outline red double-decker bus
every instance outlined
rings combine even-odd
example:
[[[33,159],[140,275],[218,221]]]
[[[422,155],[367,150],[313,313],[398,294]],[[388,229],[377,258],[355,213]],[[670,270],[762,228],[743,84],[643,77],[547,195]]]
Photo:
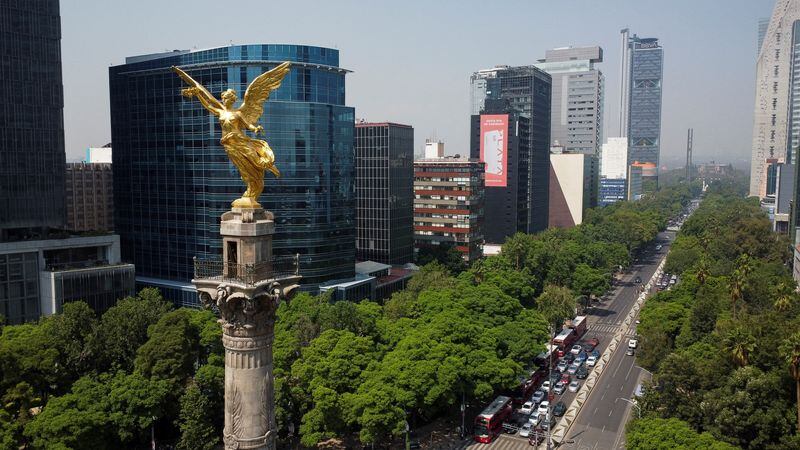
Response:
[[[503,429],[502,425],[513,413],[512,401],[510,397],[504,396],[498,396],[495,400],[482,411],[475,419],[475,432],[474,437],[475,441],[482,443],[490,443],[495,437],[501,433]]]

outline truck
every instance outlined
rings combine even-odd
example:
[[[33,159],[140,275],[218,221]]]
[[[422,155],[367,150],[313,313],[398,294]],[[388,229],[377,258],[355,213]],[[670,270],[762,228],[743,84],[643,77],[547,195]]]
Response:
[[[476,417],[475,422],[474,441],[482,443],[491,443],[493,439],[501,433],[503,429],[503,423],[509,419],[513,413],[512,398],[505,396],[499,396],[490,404]]]
[[[570,328],[572,328],[575,332],[577,339],[580,339],[586,333],[587,329],[587,316],[576,316],[571,322]]]
[[[564,356],[565,351],[566,353],[569,349],[578,339],[573,328],[565,328],[553,339],[552,343],[558,347],[558,357]]]

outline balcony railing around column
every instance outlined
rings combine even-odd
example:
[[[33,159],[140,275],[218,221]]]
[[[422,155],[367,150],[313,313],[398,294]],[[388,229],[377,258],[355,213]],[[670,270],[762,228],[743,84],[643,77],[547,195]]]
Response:
[[[253,264],[237,264],[224,261],[221,257],[211,258],[194,258],[194,279],[210,279],[222,282],[234,282],[248,286],[252,286],[263,280],[285,278],[299,275],[299,254],[292,256],[278,256],[264,262]]]

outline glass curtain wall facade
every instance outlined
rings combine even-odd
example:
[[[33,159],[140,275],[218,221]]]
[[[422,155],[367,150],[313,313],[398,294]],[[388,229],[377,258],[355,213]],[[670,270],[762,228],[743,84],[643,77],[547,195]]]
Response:
[[[123,258],[137,262],[137,283],[161,286],[167,297],[180,304],[198,305],[190,283],[193,272],[192,257],[220,256],[219,217],[246,188],[221,145],[219,122],[199,104],[181,97],[182,80],[168,68],[178,65],[218,97],[227,87],[236,90],[240,100],[252,79],[286,60],[294,63],[279,89],[272,93],[260,120],[283,177],[276,179],[267,173],[266,188],[258,202],[275,214],[276,230],[272,247],[275,255],[300,255],[300,268],[305,290],[315,291],[318,284],[326,280],[347,278],[354,276],[355,236],[354,154],[353,150],[354,110],[345,106],[345,70],[339,67],[339,50],[308,46],[267,44],[231,46],[197,51],[180,51],[128,58],[125,64],[109,68],[114,180],[115,230],[120,234]]]
[[[410,126],[391,123],[360,123],[355,125],[356,203],[356,220],[357,236],[356,245],[357,259],[364,261],[370,260],[386,264],[406,264],[413,260],[413,149],[414,129]]]
[[[0,97],[6,99],[0,110],[0,240],[13,239],[14,229],[45,228],[62,228],[65,220],[65,158],[63,124],[63,96],[61,70],[59,0],[25,1],[4,1],[0,3]]]
[[[551,94],[552,80],[549,74],[535,66],[523,66],[517,67],[499,66],[492,69],[483,70],[473,73],[470,80],[471,88],[472,114],[477,115],[485,112],[487,100],[507,100],[511,110],[521,113],[528,119],[528,142],[527,146],[530,152],[528,156],[527,184],[526,228],[520,231],[534,233],[548,229],[549,185],[550,164],[549,160],[551,123]]]
[[[663,66],[663,50],[656,38],[640,38],[635,35],[629,40],[630,52],[630,79],[628,132],[627,136],[629,144],[628,161],[629,165],[635,162],[655,164],[656,170],[655,175],[657,179],[660,155],[660,145],[662,90]]]
[[[485,200],[484,235],[486,243],[503,244],[507,238],[518,232],[531,233],[529,212],[530,202],[530,136],[530,121],[526,115],[518,112],[504,100],[487,99],[483,110],[485,114],[508,114],[507,144],[507,159],[506,186],[489,186],[484,189]],[[472,115],[471,120],[471,135],[470,158],[480,159],[480,144],[481,140],[480,125],[481,115]],[[547,153],[548,175],[545,179],[549,182],[549,153]],[[549,211],[544,210],[546,224],[549,220]],[[549,186],[545,186],[545,196],[549,191]],[[544,204],[549,204],[548,198]],[[541,178],[537,178],[537,184]]]

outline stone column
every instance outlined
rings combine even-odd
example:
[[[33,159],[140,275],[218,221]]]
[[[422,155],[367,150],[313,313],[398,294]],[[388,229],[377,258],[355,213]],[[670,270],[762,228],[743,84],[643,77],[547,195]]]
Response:
[[[272,214],[261,209],[235,209],[223,214],[220,230],[223,240],[223,259],[216,264],[196,266],[195,283],[204,306],[218,308],[223,329],[223,343],[225,350],[225,423],[223,438],[226,449],[275,449],[276,421],[275,423],[272,354],[275,314],[281,300],[288,300],[295,292],[300,278],[296,271],[286,270],[286,259],[281,262],[272,257],[271,245],[274,223]],[[206,271],[198,274],[198,267],[203,267]]]

